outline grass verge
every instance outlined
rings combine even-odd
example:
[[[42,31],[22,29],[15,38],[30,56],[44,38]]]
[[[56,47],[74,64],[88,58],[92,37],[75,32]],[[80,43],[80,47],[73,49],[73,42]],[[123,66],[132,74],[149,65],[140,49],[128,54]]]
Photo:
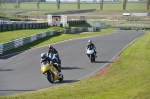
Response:
[[[148,34],[139,39],[130,46],[125,50],[123,52],[120,56],[119,61],[115,62],[111,65],[111,69],[108,73],[107,75],[99,76],[93,76],[80,81],[52,88],[47,88],[49,89],[42,90],[26,93],[15,95],[0,97],[2,99],[30,99],[28,98],[37,99],[51,99],[49,98],[56,99],[150,99],[150,87],[147,86],[150,86],[150,65],[149,67],[150,61],[150,54],[146,54],[150,52],[150,31]]]
[[[113,29],[102,29],[101,32],[84,33],[82,34],[83,33],[79,34],[66,34],[58,33],[57,35],[46,37],[36,41],[22,46],[11,50],[7,51],[0,55],[1,56],[12,53],[17,52],[24,50],[25,50],[38,47],[50,44],[51,43],[61,42],[60,41],[71,39],[74,38],[79,38],[89,36],[100,35],[101,34],[112,33],[113,31]]]
[[[38,34],[42,32],[47,31],[56,30],[58,32],[64,32],[62,31],[66,28],[60,27],[49,27],[49,28],[35,29],[28,29],[20,30],[8,31],[0,32],[0,38],[1,36],[0,43],[8,42],[12,40],[16,40],[15,39],[29,36],[36,34]],[[82,24],[72,25],[68,28],[72,28],[85,27],[91,27],[88,23],[84,23]]]
[[[36,29],[30,29],[20,30],[10,31],[0,32],[0,36],[1,40],[0,38],[0,43],[2,43],[17,39],[18,38],[20,38],[30,36],[34,34],[38,34],[42,32],[47,31],[55,30],[59,32],[61,32],[65,29],[61,27],[50,27],[50,28]]]

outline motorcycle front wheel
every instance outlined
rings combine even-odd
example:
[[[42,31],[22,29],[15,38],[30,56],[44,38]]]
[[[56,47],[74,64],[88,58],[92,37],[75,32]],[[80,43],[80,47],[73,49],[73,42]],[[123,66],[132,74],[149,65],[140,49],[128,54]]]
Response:
[[[91,56],[90,54],[91,63],[95,62],[95,57],[93,53]]]

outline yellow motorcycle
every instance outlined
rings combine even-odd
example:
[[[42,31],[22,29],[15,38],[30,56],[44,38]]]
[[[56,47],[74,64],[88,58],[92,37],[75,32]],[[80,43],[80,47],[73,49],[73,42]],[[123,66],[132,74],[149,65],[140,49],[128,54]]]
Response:
[[[41,69],[42,73],[46,75],[47,78],[50,83],[53,83],[57,80],[62,81],[63,79],[64,78],[62,72],[61,75],[58,71],[53,65],[57,65],[59,64],[55,63],[52,65],[48,64],[48,62],[42,62],[41,65]]]

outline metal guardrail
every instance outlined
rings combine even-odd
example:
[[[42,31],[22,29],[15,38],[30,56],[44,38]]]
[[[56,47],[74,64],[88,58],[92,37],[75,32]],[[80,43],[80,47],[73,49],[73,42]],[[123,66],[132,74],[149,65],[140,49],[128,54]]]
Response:
[[[17,48],[24,45],[32,42],[37,40],[48,36],[54,35],[58,32],[54,31],[46,31],[48,32],[43,32],[39,34],[35,34],[27,37],[16,39],[9,42],[3,43],[0,44],[0,54],[2,54],[7,51],[12,49]]]

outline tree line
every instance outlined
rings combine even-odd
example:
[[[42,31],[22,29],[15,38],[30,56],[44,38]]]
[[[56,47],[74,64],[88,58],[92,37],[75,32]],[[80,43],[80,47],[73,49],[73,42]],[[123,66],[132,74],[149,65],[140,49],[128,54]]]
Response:
[[[40,6],[40,2],[46,2],[46,0],[0,0],[0,6],[2,2],[3,3],[16,3],[17,4],[17,8],[20,8],[20,3],[23,2],[36,2],[37,3],[37,7],[39,10]],[[127,1],[128,0],[122,0],[122,5],[124,11],[126,9]],[[100,10],[104,9],[103,8],[103,4],[104,0],[99,0]],[[150,0],[146,0],[146,9],[148,10],[149,9],[150,1]],[[56,4],[58,9],[60,9],[60,0],[56,0]],[[77,8],[80,9],[80,0],[76,0],[77,4]]]
[[[2,4],[3,3],[16,3],[17,0],[0,0]],[[36,0],[18,0],[21,2],[36,2]],[[40,0],[40,2],[46,2],[46,0]]]

